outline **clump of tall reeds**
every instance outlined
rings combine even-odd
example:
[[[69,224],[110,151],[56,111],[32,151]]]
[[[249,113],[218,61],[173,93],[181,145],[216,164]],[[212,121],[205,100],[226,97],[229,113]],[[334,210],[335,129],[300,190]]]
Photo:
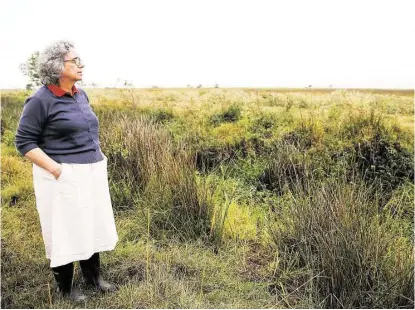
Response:
[[[309,183],[307,195],[300,187],[292,192],[292,204],[284,210],[280,210],[273,215],[275,220],[271,229],[274,242],[279,253],[289,259],[284,264],[289,264],[295,270],[303,270],[307,277],[306,282],[314,301],[324,307],[359,308],[365,307],[378,308],[413,307],[413,275],[413,244],[394,224],[395,219],[387,214],[379,212],[379,206],[366,184],[358,181],[350,183],[344,178],[340,177],[323,183]],[[278,270],[274,274],[276,282],[280,282]]]
[[[200,195],[197,185],[195,171],[195,157],[185,144],[174,142],[169,132],[159,126],[155,119],[146,116],[134,117],[114,113],[112,117],[106,117],[101,120],[106,128],[101,137],[101,145],[109,160],[109,176],[115,207],[119,209],[128,208],[126,209],[137,208],[142,217],[150,221],[150,229],[155,234],[163,230],[175,231],[176,235],[184,239],[202,235],[209,230],[206,195]]]

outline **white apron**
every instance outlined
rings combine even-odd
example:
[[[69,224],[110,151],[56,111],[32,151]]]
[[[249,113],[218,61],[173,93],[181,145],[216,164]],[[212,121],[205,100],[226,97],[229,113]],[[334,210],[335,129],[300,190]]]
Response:
[[[52,174],[33,163],[33,177],[36,200],[36,206],[39,216],[46,252],[46,256],[50,261],[50,267],[55,267],[67,264],[71,262],[88,259],[96,252],[113,250],[118,240],[108,185],[107,166],[107,159],[91,164],[64,164],[60,177],[56,180]]]

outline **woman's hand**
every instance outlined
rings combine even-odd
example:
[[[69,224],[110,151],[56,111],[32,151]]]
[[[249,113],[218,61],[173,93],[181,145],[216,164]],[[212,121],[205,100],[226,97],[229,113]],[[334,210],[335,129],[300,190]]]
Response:
[[[25,156],[27,158],[32,162],[38,166],[46,170],[52,174],[56,178],[54,179],[58,179],[62,171],[62,164],[57,163],[57,162],[52,159],[39,148],[35,148],[26,153]]]
[[[62,164],[58,164],[57,168],[52,172],[51,172],[54,176],[56,180],[59,178],[62,172]]]

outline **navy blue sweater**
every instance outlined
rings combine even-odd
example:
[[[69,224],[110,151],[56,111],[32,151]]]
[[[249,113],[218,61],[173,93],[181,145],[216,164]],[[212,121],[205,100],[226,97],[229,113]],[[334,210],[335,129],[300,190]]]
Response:
[[[31,96],[26,100],[15,137],[15,143],[18,150],[22,155],[35,148],[40,148],[50,157],[58,163],[77,163],[81,164],[94,163],[103,160],[103,155],[100,148],[98,133],[98,129],[99,125],[98,120],[89,103],[89,100],[84,90],[73,88],[78,91],[72,96],[68,93],[58,95],[45,86],[42,86]]]

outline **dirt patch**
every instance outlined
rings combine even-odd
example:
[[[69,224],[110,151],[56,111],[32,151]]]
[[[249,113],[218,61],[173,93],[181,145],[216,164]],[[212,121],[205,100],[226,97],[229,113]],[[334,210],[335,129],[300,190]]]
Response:
[[[250,245],[245,257],[245,261],[240,271],[241,276],[245,279],[251,281],[257,282],[264,281],[264,279],[268,277],[267,272],[265,268],[270,264],[273,258],[273,254],[270,250],[259,243],[253,241]]]

